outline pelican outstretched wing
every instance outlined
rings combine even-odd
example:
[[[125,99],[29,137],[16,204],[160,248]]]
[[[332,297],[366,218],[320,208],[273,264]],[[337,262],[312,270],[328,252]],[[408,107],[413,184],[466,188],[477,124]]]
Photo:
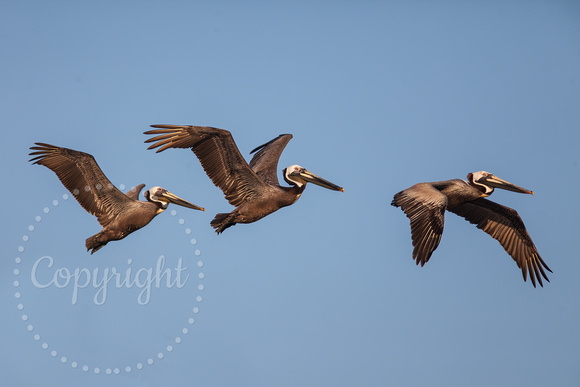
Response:
[[[30,160],[34,164],[43,165],[55,172],[59,179],[86,211],[96,216],[100,224],[104,227],[109,224],[116,215],[121,212],[125,202],[133,200],[116,188],[103,173],[92,155],[74,150],[42,143],[34,143],[38,146],[30,147],[34,152],[29,154],[35,157]]]
[[[400,207],[410,220],[412,239],[412,243],[414,247],[413,254],[413,259],[422,266],[429,260],[434,250],[437,248],[442,236],[444,225],[444,213],[447,206],[447,197],[429,183],[419,183],[396,194],[391,204],[396,207]]]
[[[277,174],[278,163],[280,156],[287,144],[293,136],[290,134],[283,134],[264,144],[257,147],[250,152],[251,154],[257,152],[253,157],[249,164],[250,168],[265,182],[272,185],[279,185]]]
[[[162,125],[150,125],[156,129],[145,132],[145,134],[158,136],[145,140],[146,143],[154,142],[148,149],[158,148],[157,153],[170,148],[190,148],[199,159],[206,173],[215,185],[223,191],[227,200],[234,206],[238,206],[245,201],[259,196],[262,189],[266,189],[267,185],[250,167],[241,154],[229,131],[212,127],[196,126]]]
[[[521,268],[524,280],[526,281],[528,272],[534,288],[536,286],[536,278],[541,286],[543,286],[542,277],[550,282],[544,270],[545,269],[552,272],[540,256],[526,229],[522,220],[516,211],[512,209],[483,198],[481,198],[448,208],[448,210],[464,218],[497,240],[511,257],[515,260],[519,268]]]
[[[145,184],[139,184],[139,185],[134,187],[125,194],[128,197],[134,200],[138,200],[139,199],[139,195],[144,187],[145,187]]]

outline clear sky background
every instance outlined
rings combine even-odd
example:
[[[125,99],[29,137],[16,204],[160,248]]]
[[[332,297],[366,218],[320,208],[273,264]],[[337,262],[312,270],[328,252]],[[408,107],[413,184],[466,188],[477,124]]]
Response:
[[[0,379],[3,385],[138,386],[181,385],[208,386],[580,386],[579,230],[580,112],[580,3],[573,1],[355,1],[211,1],[98,1],[3,1],[0,5],[0,109],[3,127],[0,288],[3,328],[0,332]],[[296,163],[345,188],[344,194],[309,185],[298,202],[253,224],[236,226],[217,236],[208,224],[216,213],[232,209],[189,150],[146,151],[144,130],[156,123],[207,125],[231,130],[242,154],[284,132],[295,135],[280,159],[279,169]],[[543,259],[555,271],[542,289],[523,281],[520,269],[495,240],[460,218],[448,212],[442,242],[423,269],[413,264],[409,220],[389,203],[395,193],[419,182],[459,178],[482,169],[535,192],[534,196],[497,190],[490,199],[518,210]],[[125,191],[136,184],[159,185],[208,210],[204,213],[172,206],[145,228],[89,256],[83,240],[99,231],[101,226],[77,204],[50,170],[29,164],[28,148],[39,141],[92,153],[112,182]],[[108,271],[146,275],[163,254],[167,268],[186,267],[183,287],[153,286],[148,301],[139,305],[140,283],[118,288],[110,284],[105,302],[99,305],[98,285],[79,288],[75,305],[73,280],[47,286],[56,273],[90,273],[95,283]]]

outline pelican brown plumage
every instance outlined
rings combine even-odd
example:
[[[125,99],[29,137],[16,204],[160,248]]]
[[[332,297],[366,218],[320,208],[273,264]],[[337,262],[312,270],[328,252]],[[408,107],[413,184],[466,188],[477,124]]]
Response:
[[[552,272],[540,256],[520,217],[516,211],[484,198],[493,193],[495,187],[519,193],[533,194],[533,192],[510,183],[484,171],[468,173],[468,181],[457,179],[427,183],[419,183],[394,195],[392,205],[401,208],[410,220],[411,226],[413,250],[413,258],[423,266],[429,259],[439,243],[443,232],[445,209],[462,217],[496,239],[522,270],[524,282],[529,274],[532,284],[536,288],[536,278],[542,287],[542,277],[549,282],[544,269]]]
[[[193,209],[205,211],[204,209],[180,198],[160,187],[153,187],[144,193],[147,202],[137,200],[139,195],[145,184],[140,184],[125,194],[115,188],[99,167],[93,156],[87,153],[43,143],[34,143],[38,146],[31,147],[34,164],[43,165],[55,172],[58,178],[87,212],[96,216],[103,229],[86,240],[87,251],[96,252],[110,241],[122,239],[133,232],[145,226],[157,215],[164,211],[170,203]]]
[[[297,165],[293,165],[283,170],[284,179],[291,187],[279,186],[276,170],[279,158],[288,141],[292,138],[292,134],[283,134],[249,152],[256,152],[249,164],[243,158],[229,131],[212,127],[169,125],[151,125],[154,129],[144,133],[157,136],[144,141],[148,143],[155,142],[148,149],[158,148],[157,153],[170,148],[190,148],[199,159],[203,168],[214,184],[222,190],[230,204],[236,207],[231,213],[218,213],[210,224],[218,234],[238,223],[252,223],[286,206],[293,204],[304,191],[307,181],[331,190],[344,191],[344,189],[316,175]]]

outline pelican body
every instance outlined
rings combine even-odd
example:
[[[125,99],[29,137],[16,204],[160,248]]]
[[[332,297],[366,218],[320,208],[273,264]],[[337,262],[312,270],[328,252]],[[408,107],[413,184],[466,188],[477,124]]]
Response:
[[[549,282],[544,269],[551,271],[539,254],[520,217],[516,211],[484,198],[493,193],[495,187],[519,193],[533,194],[533,192],[510,183],[484,171],[468,173],[468,181],[457,179],[427,183],[419,183],[394,195],[393,206],[401,208],[410,220],[413,246],[413,259],[422,266],[427,262],[438,245],[443,231],[445,209],[462,217],[496,239],[515,261],[522,272],[525,282],[529,273],[532,284],[536,288],[536,278],[542,287],[542,277]]]
[[[139,201],[138,197],[145,184],[140,184],[125,194],[113,186],[97,164],[93,156],[83,152],[42,143],[36,143],[36,147],[31,147],[34,164],[43,165],[55,172],[59,179],[85,210],[96,217],[103,228],[100,232],[86,239],[86,248],[92,254],[111,241],[122,239],[133,232],[145,226],[157,215],[164,211],[170,203],[198,210],[204,209],[180,198],[166,190],[158,186],[144,192],[144,196],[147,201]]]
[[[283,134],[249,152],[256,152],[249,164],[243,158],[229,131],[212,127],[167,125],[152,125],[155,129],[144,133],[157,136],[144,141],[148,143],[155,142],[148,149],[158,148],[157,153],[170,148],[190,148],[199,159],[203,168],[214,184],[223,191],[227,200],[236,207],[231,213],[218,213],[210,224],[218,234],[238,223],[251,223],[257,221],[281,208],[295,203],[301,195],[308,182],[336,191],[344,191],[344,189],[316,175],[297,165],[289,166],[283,170],[283,177],[290,187],[280,186],[277,176],[277,166],[280,155],[292,136],[291,134]]]

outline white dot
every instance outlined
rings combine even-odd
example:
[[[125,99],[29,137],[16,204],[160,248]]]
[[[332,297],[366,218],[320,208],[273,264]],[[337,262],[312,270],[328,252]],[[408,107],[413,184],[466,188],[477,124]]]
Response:
[[[23,321],[27,321],[28,320],[28,316],[25,314],[23,314],[21,318],[22,318]]]
[[[51,350],[51,355],[52,357],[56,357],[57,356],[57,352],[53,350],[52,352]]]
[[[52,206],[58,206],[59,204],[58,200],[53,200],[52,204],[54,205]]]
[[[176,337],[175,339],[175,343],[179,344],[180,342],[181,344],[181,340],[182,341],[180,337]]]
[[[100,373],[100,369],[99,368],[95,368],[94,371],[95,374],[99,374]]]
[[[203,284],[199,284],[198,287],[199,290],[202,291],[204,290],[204,285]]]
[[[201,251],[198,249],[196,249],[194,253],[197,257],[198,256],[201,254]]]
[[[173,347],[170,345],[168,346],[166,347],[168,348],[166,348],[168,352],[172,352],[173,351]]]
[[[110,182],[108,185],[108,189],[113,189],[114,187]]]
[[[20,257],[16,257],[15,260],[16,263],[19,264],[21,263],[21,258]]]
[[[74,360],[71,364],[72,369],[73,368],[77,368],[78,367],[78,363],[75,361]]]
[[[61,363],[66,363],[67,362],[67,358],[63,356],[60,360],[61,360]]]
[[[172,210],[171,213],[172,216],[176,216],[177,215],[177,211],[176,210]]]
[[[28,325],[27,328],[28,331],[33,331],[34,327],[32,325]]]
[[[123,190],[127,187],[123,184],[122,184],[118,187],[122,190]]]
[[[191,244],[193,245],[197,244],[197,240],[194,238],[193,237],[190,241]]]
[[[50,209],[47,207],[44,207],[43,211],[46,215],[47,214],[50,212]]]
[[[13,282],[13,286],[16,287],[18,287],[20,285],[19,280],[18,282],[17,280]]]
[[[113,371],[117,376],[120,372],[120,369],[119,368],[115,368]]]
[[[97,184],[96,185],[97,190],[100,190],[104,187],[99,183]]]
[[[143,364],[141,363],[137,363],[136,368],[137,366],[137,369],[141,370],[143,368]]]
[[[81,192],[77,189],[74,189],[73,191],[73,195],[76,196]]]
[[[22,240],[26,242],[29,240],[29,236],[27,235],[23,235]]]
[[[178,221],[179,224],[182,225],[186,222],[185,221],[183,218],[180,218]]]
[[[40,222],[42,220],[41,216],[36,216],[35,218],[36,222]]]
[[[132,260],[130,257],[127,261],[127,262],[129,265],[132,264]]]
[[[21,294],[20,292],[16,292],[14,295],[15,298],[17,299],[21,298]]]
[[[87,365],[84,365],[82,368],[83,371],[86,372],[90,369],[89,368]]]
[[[147,362],[150,366],[151,365],[154,363],[153,358],[152,360],[151,358],[147,360]]]
[[[35,227],[33,225],[29,225],[28,228],[28,230],[32,232],[33,230],[34,232]]]
[[[40,339],[40,335],[39,334],[35,334],[34,339],[35,341],[39,341]]]
[[[42,348],[46,350],[48,348],[48,344],[47,343],[43,343],[41,346]]]
[[[18,250],[20,253],[24,252],[24,247],[23,246],[19,246],[18,249]]]
[[[188,321],[189,324],[191,325],[195,323],[195,320],[193,318],[189,318]]]
[[[15,274],[13,275],[19,275],[20,273],[19,269],[14,269],[13,273]]]
[[[90,191],[90,187],[88,185],[84,187],[85,192],[89,192]]]
[[[183,328],[182,331],[183,334],[188,334],[189,330],[187,328]]]
[[[197,296],[196,299],[197,302],[202,302],[203,298],[201,296]]]
[[[164,356],[163,353],[159,352],[157,355],[157,356],[159,359],[163,359]]]
[[[112,374],[112,370],[109,368],[108,367],[105,371],[106,374],[108,375]]]
[[[192,230],[190,228],[186,228],[185,231],[185,232],[187,235],[191,234]]]
[[[198,274],[198,278],[203,279],[205,276],[203,272],[201,272]]]
[[[199,313],[199,309],[198,307],[194,307],[192,310],[194,314],[195,312],[195,314]]]
[[[125,369],[126,372],[129,373],[132,371],[131,367],[129,366],[128,365]]]
[[[62,199],[67,200],[68,200],[69,196],[69,195],[65,193],[65,194],[62,195]]]

